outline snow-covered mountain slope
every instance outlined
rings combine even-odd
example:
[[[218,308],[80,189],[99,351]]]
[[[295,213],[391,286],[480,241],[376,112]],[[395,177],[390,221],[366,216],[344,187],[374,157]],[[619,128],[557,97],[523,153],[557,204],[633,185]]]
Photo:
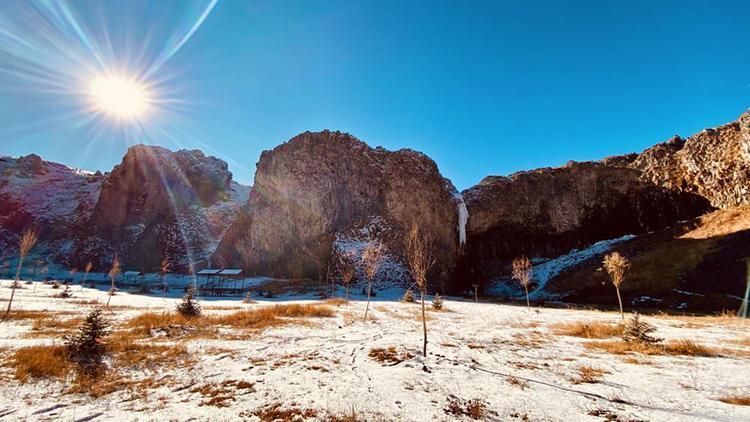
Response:
[[[616,244],[633,239],[634,235],[626,235],[621,237],[597,242],[584,249],[575,249],[564,255],[552,259],[536,258],[532,259],[532,282],[528,297],[532,300],[554,299],[560,295],[551,293],[545,289],[549,281],[564,271],[569,270],[585,262],[595,259],[599,259]],[[520,298],[525,294],[520,285],[515,281],[506,276],[495,279],[488,288],[487,292],[493,295]]]
[[[102,268],[109,265],[114,255],[119,255],[126,268],[153,270],[164,257],[169,258],[175,268],[202,261],[205,266],[227,229],[249,199],[250,187],[234,182],[225,162],[197,151],[170,151],[163,148],[142,146],[131,147],[120,165],[107,174],[89,172],[46,161],[35,155],[17,158],[0,157],[0,260],[15,260],[17,238],[23,230],[32,229],[40,233],[40,241],[32,252],[38,265],[58,264],[64,267],[81,267],[89,261]]]
[[[98,199],[104,176],[100,174],[72,168],[56,163],[43,160],[34,154],[17,158],[9,157],[0,157],[0,247],[6,255],[10,255],[18,235],[28,227],[39,231],[41,242],[58,245],[71,238],[71,229],[79,226],[88,220]]]

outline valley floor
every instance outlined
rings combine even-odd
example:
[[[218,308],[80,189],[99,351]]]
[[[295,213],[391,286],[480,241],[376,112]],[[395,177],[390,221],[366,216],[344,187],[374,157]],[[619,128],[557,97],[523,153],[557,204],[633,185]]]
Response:
[[[665,344],[683,344],[691,347],[623,352],[617,337],[581,338],[574,332],[584,324],[593,327],[618,323],[619,314],[592,311],[536,308],[445,300],[443,311],[428,310],[428,358],[423,358],[419,305],[380,298],[371,305],[372,320],[364,323],[365,302],[359,297],[347,305],[339,301],[260,301],[245,304],[239,299],[202,301],[205,322],[185,323],[159,313],[173,312],[178,299],[117,293],[105,315],[112,323],[111,341],[120,343],[117,354],[107,358],[108,371],[96,385],[84,384],[69,372],[40,378],[19,371],[19,351],[26,347],[63,344],[62,336],[71,331],[90,310],[107,302],[106,291],[72,288],[73,298],[54,298],[60,290],[38,283],[35,293],[31,284],[15,292],[13,319],[0,323],[0,420],[275,420],[470,420],[473,416],[484,420],[579,421],[750,421],[750,406],[727,403],[750,401],[750,323],[730,317],[642,317],[656,327]],[[293,304],[316,304],[332,312],[303,315],[288,311],[265,326],[254,310]],[[0,307],[4,311],[10,296],[9,280],[0,281]]]

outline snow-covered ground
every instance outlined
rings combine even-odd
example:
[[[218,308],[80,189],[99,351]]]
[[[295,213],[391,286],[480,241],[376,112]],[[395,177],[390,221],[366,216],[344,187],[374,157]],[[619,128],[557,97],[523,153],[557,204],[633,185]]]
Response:
[[[583,249],[573,249],[567,254],[551,259],[532,259],[532,282],[534,287],[529,291],[529,298],[533,300],[542,299],[557,299],[544,290],[549,281],[562,272],[595,257],[602,255],[618,243],[635,238],[635,235],[626,235],[618,238],[599,241]],[[516,281],[504,279],[498,279],[487,289],[486,293],[497,296],[521,297],[525,294]]]
[[[674,421],[750,421],[750,407],[723,403],[717,398],[728,395],[750,395],[750,324],[718,318],[645,317],[658,328],[657,335],[668,340],[687,339],[727,351],[720,357],[664,356],[619,356],[583,347],[586,342],[596,341],[554,334],[553,324],[581,321],[617,322],[618,314],[583,310],[537,309],[489,303],[475,303],[447,299],[444,311],[430,311],[428,358],[421,354],[421,324],[417,305],[388,300],[384,293],[371,308],[374,320],[363,322],[364,301],[328,305],[335,310],[335,317],[310,319],[308,324],[294,324],[272,328],[239,340],[220,335],[216,338],[148,339],[149,344],[184,343],[195,361],[189,368],[165,367],[148,374],[136,373],[133,378],[154,378],[138,395],[126,389],[95,398],[67,391],[68,384],[51,380],[17,381],[6,363],[19,347],[62,342],[59,337],[33,334],[31,321],[21,320],[0,323],[0,420],[253,420],[253,411],[279,403],[282,408],[311,409],[320,419],[357,413],[359,420],[401,420],[405,421],[462,420],[446,411],[452,396],[465,401],[477,399],[486,405],[483,420],[579,421],[628,420]],[[104,290],[72,288],[75,297],[64,300],[52,296],[60,291],[39,283],[35,292],[30,284],[15,292],[14,309],[44,311],[62,318],[82,316],[107,298]],[[145,311],[172,311],[179,299],[119,293],[112,298],[113,309],[105,315],[118,325]],[[272,305],[263,301],[246,304],[237,299],[203,301],[204,310],[211,316]],[[384,364],[368,356],[372,349],[392,347],[409,358],[397,364]],[[606,371],[599,383],[580,384],[573,381],[581,364]],[[219,389],[230,396],[219,407],[209,404],[210,392]],[[4,308],[10,295],[9,281],[0,281],[0,308]]]

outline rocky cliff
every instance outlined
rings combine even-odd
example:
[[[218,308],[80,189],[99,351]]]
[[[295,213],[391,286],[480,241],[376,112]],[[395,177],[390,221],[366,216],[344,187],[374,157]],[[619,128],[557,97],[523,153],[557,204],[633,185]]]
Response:
[[[254,273],[290,277],[315,276],[328,261],[332,247],[358,237],[362,239],[375,230],[384,241],[397,261],[403,252],[402,237],[414,220],[434,239],[437,263],[433,271],[434,280],[446,280],[454,265],[458,244],[458,214],[452,186],[441,176],[435,163],[423,154],[410,150],[389,151],[382,148],[372,148],[349,134],[324,131],[314,133],[306,132],[271,150],[263,152],[259,161],[248,207],[250,213],[235,221],[213,258],[216,264],[241,262],[244,267]]]
[[[76,241],[73,255],[77,261],[92,261],[104,265],[112,259],[112,255],[118,254],[126,268],[154,271],[163,258],[169,258],[176,268],[184,268],[190,265],[208,266],[208,258],[247,199],[248,189],[234,182],[225,162],[196,150],[181,150],[173,152],[162,147],[139,145],[130,148],[122,160],[104,180],[99,198],[83,234]]]
[[[486,280],[507,273],[509,261],[522,254],[533,257],[555,257],[575,248],[588,246],[598,240],[615,238],[627,234],[640,234],[665,228],[677,222],[699,216],[716,208],[726,208],[748,203],[750,197],[750,113],[745,113],[735,122],[713,129],[707,129],[687,139],[676,137],[648,149],[642,153],[604,159],[600,162],[572,163],[560,168],[549,168],[517,173],[507,177],[487,177],[480,184],[463,192],[470,216],[468,227],[468,246],[461,260],[460,278]]]
[[[22,231],[30,228],[40,232],[40,242],[35,251],[45,262],[53,261],[64,266],[81,266],[90,260],[101,269],[110,264],[114,254],[121,255],[125,268],[152,270],[156,268],[163,256],[170,258],[176,269],[185,269],[189,263],[204,260],[204,266],[226,230],[248,200],[249,188],[234,182],[225,162],[197,151],[170,151],[164,148],[139,145],[129,149],[122,162],[107,174],[86,172],[43,160],[35,154],[18,158],[0,157],[0,248],[6,260],[15,256],[17,238]]]

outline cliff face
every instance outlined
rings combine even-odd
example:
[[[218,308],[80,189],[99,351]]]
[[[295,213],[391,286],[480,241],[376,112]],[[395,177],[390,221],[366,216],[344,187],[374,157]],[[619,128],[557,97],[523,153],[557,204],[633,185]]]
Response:
[[[261,155],[248,207],[249,214],[237,220],[222,242],[214,257],[216,264],[241,262],[245,268],[255,273],[289,277],[314,276],[326,264],[335,240],[343,235],[378,231],[394,257],[403,256],[402,237],[413,221],[419,222],[421,229],[432,237],[435,243],[437,263],[433,271],[434,279],[445,280],[453,267],[458,246],[458,213],[450,184],[440,174],[435,163],[423,154],[410,150],[388,151],[382,148],[372,148],[349,134],[325,131],[316,133],[306,132]]]
[[[71,235],[90,217],[98,198],[99,192],[104,176],[67,167],[61,164],[45,161],[35,154],[16,158],[0,156],[0,248],[5,259],[15,256],[17,238],[25,229],[35,229],[39,234],[41,243],[51,245],[50,250],[62,253],[69,251]]]
[[[573,163],[561,168],[550,168],[517,173],[507,177],[489,177],[463,193],[469,210],[468,246],[462,260],[458,278],[486,280],[506,271],[508,262],[521,254],[533,257],[551,257],[563,254],[573,248],[581,248],[599,240],[659,230],[679,221],[699,216],[716,208],[728,208],[750,202],[750,113],[745,113],[738,121],[713,129],[707,129],[687,139],[677,137],[637,154],[609,158],[599,162]]]
[[[572,163],[563,168],[538,170],[519,173],[506,177],[490,177],[463,193],[469,211],[468,242],[462,270],[467,277],[485,279],[502,270],[509,261],[520,255],[535,257],[555,257],[572,249],[584,247],[599,240],[661,229],[677,221],[701,215],[711,209],[707,200],[697,195],[676,190],[663,188],[642,180],[638,170],[602,162],[592,163]]]
[[[248,197],[246,189],[234,182],[225,162],[214,157],[207,157],[202,152],[182,150],[174,152],[158,147],[139,145],[129,149],[123,159],[104,180],[99,198],[88,224],[75,244],[74,258],[79,261],[92,261],[106,266],[115,253],[120,256],[125,266],[136,269],[153,270],[157,268],[162,258],[169,258],[177,268],[193,264],[206,266],[208,258]]]
[[[714,129],[707,129],[687,139],[676,137],[665,143],[657,145],[641,153],[630,167],[640,170],[643,178],[659,186],[693,193],[707,199],[716,208],[726,208],[750,203],[750,112],[746,112],[736,121]]]

